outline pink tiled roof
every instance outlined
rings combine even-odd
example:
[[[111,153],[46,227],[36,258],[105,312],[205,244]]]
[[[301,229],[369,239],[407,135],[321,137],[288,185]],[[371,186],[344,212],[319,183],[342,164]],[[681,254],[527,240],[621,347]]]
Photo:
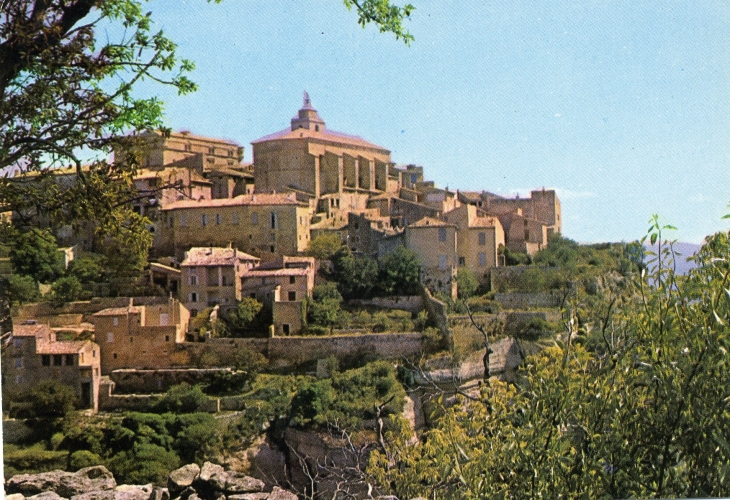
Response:
[[[312,139],[330,143],[343,144],[371,149],[375,149],[386,154],[390,154],[390,151],[373,143],[367,141],[358,136],[350,135],[326,129],[322,131],[313,131],[308,129],[302,128],[294,130],[288,128],[263,137],[252,142],[252,144],[257,144],[270,141],[281,140],[287,140]]]
[[[259,262],[261,259],[233,248],[215,247],[193,247],[186,252],[182,266],[221,266],[228,265],[233,266],[236,260],[243,261],[250,261]]]
[[[276,276],[305,276],[309,274],[308,269],[298,268],[282,268],[278,269],[257,269],[249,270],[244,274],[242,275],[242,279],[259,277]]]
[[[92,315],[95,316],[119,316],[127,314],[128,312],[135,313],[141,313],[143,307],[139,306],[133,306],[131,307],[126,307],[110,308],[104,309]]]
[[[456,224],[449,223],[435,218],[429,217],[425,217],[408,226],[411,227],[456,227]]]
[[[37,344],[36,351],[37,354],[76,354],[92,342],[88,340],[85,341],[68,341],[46,342],[40,342]]]
[[[13,337],[34,337],[44,333],[50,333],[51,331],[50,326],[43,324],[35,324],[31,325],[13,325]]]
[[[237,196],[233,198],[226,198],[206,200],[183,200],[172,203],[161,209],[164,210],[169,210],[185,208],[209,208],[233,206],[247,206],[254,205],[258,206],[281,205],[291,205],[308,206],[307,204],[297,201],[293,193],[275,193],[271,194],[265,193],[259,193],[255,194],[245,194]]]

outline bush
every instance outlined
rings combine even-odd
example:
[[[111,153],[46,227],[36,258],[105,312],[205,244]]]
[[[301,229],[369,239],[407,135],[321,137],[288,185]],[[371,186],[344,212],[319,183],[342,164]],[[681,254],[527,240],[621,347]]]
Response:
[[[103,462],[102,458],[98,455],[88,450],[79,450],[72,453],[69,458],[68,467],[71,471],[76,471],[83,468],[102,464]]]
[[[388,315],[384,311],[380,311],[373,314],[373,332],[383,332],[392,331],[394,328],[394,323]]]
[[[543,318],[535,317],[523,325],[515,332],[514,336],[520,340],[536,341],[542,338],[549,336],[553,333],[549,324]]]
[[[40,296],[37,283],[35,281],[32,276],[11,275],[8,279],[10,296],[12,301],[21,304],[28,302],[33,302],[39,300]]]
[[[152,483],[159,486],[165,486],[170,471],[174,470],[180,466],[180,460],[176,453],[157,445],[144,443],[136,443],[132,450],[124,451],[113,457],[108,463],[108,467],[113,473],[118,483],[131,484],[145,484]]]
[[[84,290],[79,280],[74,276],[64,276],[54,282],[51,287],[51,301],[57,305],[61,305],[78,300],[84,295]]]
[[[31,404],[31,414],[36,417],[65,417],[67,414],[75,409],[78,403],[78,398],[73,388],[54,380],[49,381],[42,381],[37,386],[27,393],[26,398]]]
[[[21,449],[13,448],[4,446],[4,473],[7,478],[17,473],[32,473],[45,472],[59,469],[64,470],[68,461],[68,452],[64,451],[47,451],[41,442],[30,447]]]
[[[197,411],[197,408],[207,400],[207,396],[203,392],[199,386],[192,386],[186,382],[172,387],[166,392],[162,399],[154,405],[154,411],[160,413],[170,412],[175,413],[191,413]]]

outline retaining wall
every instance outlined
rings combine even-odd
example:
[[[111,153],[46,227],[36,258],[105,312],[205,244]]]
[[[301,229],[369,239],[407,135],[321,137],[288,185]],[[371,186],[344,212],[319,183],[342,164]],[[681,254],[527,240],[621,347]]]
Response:
[[[352,300],[348,301],[349,305],[364,307],[372,306],[373,307],[404,310],[413,313],[419,313],[423,308],[423,300],[421,296],[394,296],[392,297],[377,297],[367,300]]]

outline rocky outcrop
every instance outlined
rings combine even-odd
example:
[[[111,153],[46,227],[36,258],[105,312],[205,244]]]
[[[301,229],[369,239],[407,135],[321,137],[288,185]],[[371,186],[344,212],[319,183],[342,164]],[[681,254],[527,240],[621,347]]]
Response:
[[[25,474],[12,477],[5,484],[5,498],[15,500],[33,499],[38,500],[233,500],[297,500],[297,495],[277,487],[267,492],[264,481],[233,471],[227,471],[221,466],[207,462],[201,467],[196,464],[188,464],[170,473],[168,477],[168,488],[163,488],[152,485],[117,485],[111,472],[102,466],[84,468],[75,473],[58,471],[36,474]]]

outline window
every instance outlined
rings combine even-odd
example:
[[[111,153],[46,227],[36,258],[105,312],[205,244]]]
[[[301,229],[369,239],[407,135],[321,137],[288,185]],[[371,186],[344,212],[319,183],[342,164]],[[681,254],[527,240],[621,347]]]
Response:
[[[290,284],[295,284],[296,282],[296,277],[294,276],[290,276],[289,281]]]
[[[133,337],[131,337],[129,339],[131,344],[132,342],[133,344]]]
[[[276,229],[278,225],[278,216],[277,212],[271,212],[270,217],[271,230],[272,229]]]
[[[165,341],[168,342],[170,341],[170,337],[169,335],[165,335]]]
[[[272,232],[270,235],[270,240],[274,242],[276,241],[276,233]]]
[[[207,214],[202,214],[201,217],[201,225],[203,226],[207,226],[208,222],[208,218]]]
[[[107,343],[110,343],[114,342],[114,334],[112,333],[107,333]]]
[[[198,312],[198,310],[196,309],[191,309],[190,312],[190,316],[193,317],[197,316]]]
[[[119,322],[119,318],[118,317],[114,317],[113,320],[113,326],[118,326]]]
[[[23,359],[21,358],[16,358],[15,361],[15,368],[17,368],[19,369],[23,367]]]
[[[258,223],[258,214],[257,212],[253,212],[251,215],[251,222],[253,225],[257,225]]]
[[[186,226],[186,216],[183,214],[182,213],[179,217],[179,225],[183,227]]]
[[[56,366],[62,366],[63,359],[62,355],[53,355],[53,365]]]
[[[482,246],[486,245],[486,233],[482,232],[479,232],[478,235],[478,243],[481,247]]]
[[[487,263],[486,253],[482,252],[481,251],[478,255],[478,262],[480,267],[486,267]]]
[[[238,224],[239,222],[238,213],[233,213],[232,216],[232,223],[234,224]]]
[[[69,366],[75,365],[74,364],[74,355],[72,354],[67,354],[65,364]]]
[[[117,359],[118,356],[117,353],[113,353],[113,359]]]
[[[196,292],[192,292],[190,295],[190,302],[198,302],[198,295]]]
[[[283,324],[282,327],[282,331],[284,335],[289,335],[290,333],[290,325],[288,324]]]
[[[255,299],[256,299],[256,295],[255,293],[251,293],[249,294],[250,298]]]
[[[439,255],[438,258],[438,266],[440,270],[445,270],[447,267],[448,263],[448,259],[447,255]]]
[[[438,237],[440,242],[445,242],[446,240],[446,228],[439,228],[438,233]]]
[[[173,228],[174,226],[174,219],[171,215],[168,220],[168,227]]]
[[[197,285],[198,284],[197,275],[190,275],[189,278],[189,284],[193,286]]]
[[[222,222],[222,218],[221,214],[215,214],[215,221],[216,225],[220,225]]]
[[[96,358],[96,350],[93,350],[92,353],[92,357]]]
[[[51,364],[51,359],[50,355],[42,355],[42,366],[50,366]]]
[[[270,246],[270,251],[271,253],[275,253],[275,246],[273,245]]]
[[[208,147],[208,153],[211,154],[215,154],[215,149],[214,147],[210,147],[209,149]]]
[[[288,301],[296,301],[296,291],[289,291],[288,294]]]
[[[458,261],[460,263],[457,265],[461,266],[465,266],[466,265],[465,261],[465,257],[461,256]]]

